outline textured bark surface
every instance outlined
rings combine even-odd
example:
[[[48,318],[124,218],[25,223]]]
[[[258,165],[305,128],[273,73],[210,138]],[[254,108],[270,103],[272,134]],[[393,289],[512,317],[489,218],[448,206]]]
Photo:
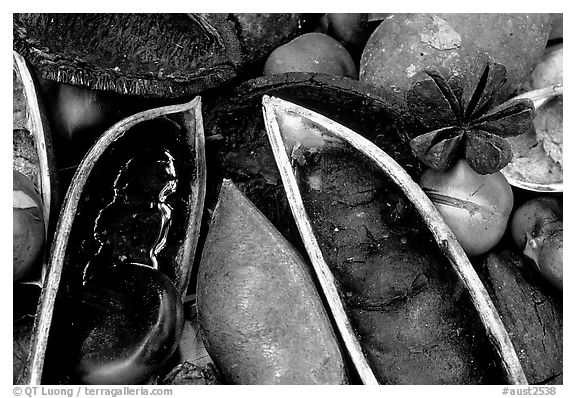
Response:
[[[530,384],[563,384],[563,309],[562,298],[535,273],[532,268],[531,260],[512,250],[500,246],[486,257],[482,267],[484,281],[505,324],[518,354],[522,365]]]

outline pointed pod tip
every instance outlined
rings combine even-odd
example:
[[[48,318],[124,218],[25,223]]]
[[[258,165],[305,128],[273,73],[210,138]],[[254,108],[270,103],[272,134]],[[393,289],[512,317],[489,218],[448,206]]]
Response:
[[[218,195],[217,201],[211,216],[209,223],[212,226],[220,216],[223,210],[228,207],[228,202],[238,202],[238,199],[242,199],[244,196],[235,185],[232,180],[228,179],[223,179],[220,188]]]
[[[231,179],[223,179],[221,187],[220,194],[221,196],[223,191],[225,192],[234,190],[238,190],[238,189]]]
[[[218,204],[219,203],[223,200],[222,199],[226,197],[236,193],[240,191],[239,190],[233,182],[232,180],[228,179],[223,179],[220,189],[218,200]]]
[[[263,95],[262,100],[262,105],[266,112],[272,112],[278,108],[289,108],[294,106],[295,104],[278,97],[266,95]]]
[[[289,102],[278,97],[267,95],[263,95],[262,100],[263,105],[266,107],[276,107],[280,105],[289,103]]]
[[[274,112],[274,103],[277,98],[266,95],[263,95],[262,100],[262,105],[264,117],[265,120],[268,120],[269,116],[271,116]]]
[[[218,197],[217,203],[214,210],[212,219],[214,220],[222,207],[226,207],[226,204],[230,201],[234,202],[236,207],[253,207],[252,203],[236,185],[232,180],[228,179],[223,179],[220,189]]]
[[[209,233],[207,239],[211,239],[215,236],[220,236],[224,235],[231,236],[234,241],[241,242],[246,242],[258,235],[257,239],[263,243],[267,238],[269,243],[274,242],[281,244],[283,246],[290,245],[272,223],[252,201],[248,196],[238,188],[234,182],[228,179],[224,179],[221,185],[217,203],[211,216]]]
[[[202,105],[202,101],[201,96],[195,96],[193,99],[188,102],[190,109],[201,109]]]

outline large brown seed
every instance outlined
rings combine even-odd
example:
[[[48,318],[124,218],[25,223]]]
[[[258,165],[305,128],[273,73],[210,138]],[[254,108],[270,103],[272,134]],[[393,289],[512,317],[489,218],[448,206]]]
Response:
[[[197,289],[197,300],[200,325],[207,350],[229,384],[347,384],[347,375],[336,337],[306,265],[302,258],[274,228],[266,218],[229,181],[225,181],[205,245],[199,270]]]

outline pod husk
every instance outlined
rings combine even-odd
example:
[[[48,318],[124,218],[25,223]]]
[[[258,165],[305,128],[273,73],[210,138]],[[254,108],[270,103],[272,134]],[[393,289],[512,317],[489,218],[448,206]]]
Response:
[[[264,57],[268,52],[292,38],[298,32],[300,19],[299,14],[255,14],[254,18],[233,14],[137,14],[14,14],[13,26],[14,48],[39,70],[42,77],[59,82],[93,89],[146,97],[177,97],[194,95],[226,83],[244,74]]]
[[[61,373],[64,366],[54,363],[48,367],[50,374],[45,373],[45,360],[54,361],[62,360],[62,348],[56,345],[67,338],[58,333],[58,324],[67,318],[66,307],[61,307],[80,287],[79,275],[84,264],[69,262],[73,255],[82,257],[82,248],[78,245],[83,226],[74,222],[82,213],[86,186],[94,187],[94,181],[89,186],[90,178],[104,165],[99,161],[116,149],[138,139],[143,146],[152,145],[137,136],[136,128],[144,123],[157,122],[176,124],[180,127],[170,133],[156,132],[154,145],[170,147],[178,146],[180,159],[176,166],[190,174],[189,186],[185,185],[184,196],[181,200],[184,214],[180,213],[183,218],[174,247],[170,253],[172,257],[159,268],[173,282],[182,300],[186,293],[199,233],[204,197],[206,178],[203,132],[200,97],[198,97],[187,103],[156,108],[141,112],[120,121],[105,132],[84,157],[75,174],[65,197],[51,250],[47,273],[37,315],[38,321],[33,334],[30,375],[27,381],[31,384],[47,383],[52,384],[56,381],[63,383],[70,382],[68,375]],[[74,239],[75,244],[69,245],[70,239]]]
[[[45,248],[40,271],[31,276],[32,280],[27,280],[14,286],[14,294],[18,297],[14,303],[19,305],[21,300],[26,302],[26,314],[23,318],[15,320],[13,332],[13,358],[14,362],[13,371],[13,380],[15,384],[28,384],[28,377],[30,373],[30,365],[28,358],[31,349],[30,340],[35,320],[34,315],[40,288],[46,272],[46,263],[54,227],[59,209],[60,196],[54,155],[49,125],[45,116],[43,105],[38,97],[35,82],[29,70],[28,65],[21,55],[13,51],[13,168],[29,178],[34,184],[42,200],[45,231]]]
[[[263,95],[277,95],[316,111],[360,132],[388,150],[415,178],[421,171],[421,164],[411,151],[407,143],[409,139],[407,132],[413,120],[409,115],[401,113],[382,91],[353,79],[322,74],[293,72],[253,79],[239,85],[227,93],[215,93],[204,96],[204,119],[207,141],[207,157],[213,178],[223,177],[232,180],[235,184],[291,243],[299,249],[304,250],[296,225],[289,211],[289,206],[267,137],[261,111]],[[218,186],[208,186],[207,203],[215,203],[218,193]]]
[[[368,140],[351,130],[319,114],[281,99],[265,96],[263,100],[263,109],[268,135],[297,226],[323,291],[347,348],[364,383],[373,383],[375,378],[368,364],[342,300],[339,285],[327,263],[327,253],[322,251],[301,193],[293,164],[303,164],[302,153],[317,154],[345,144],[371,161],[405,196],[417,212],[434,239],[440,251],[450,263],[454,272],[467,292],[490,342],[494,348],[507,382],[514,384],[527,384],[527,380],[509,336],[489,295],[460,245],[432,203],[404,169],[386,153]],[[282,130],[286,126],[297,130],[306,141],[287,143]],[[339,247],[335,240],[330,244],[322,244],[323,249],[332,251],[334,246]],[[312,190],[323,189],[312,186],[323,182],[310,179],[309,183]],[[394,307],[387,305],[378,311],[392,311]],[[368,236],[374,241],[373,232],[367,231]],[[385,374],[380,376],[380,381],[387,379]],[[392,236],[393,225],[389,227]],[[381,278],[374,274],[373,278]]]
[[[525,92],[515,97],[511,101],[518,98],[527,98],[533,102],[536,114],[532,127],[522,135],[507,138],[513,150],[514,156],[508,165],[502,169],[502,173],[511,185],[524,190],[545,193],[563,193],[563,167],[562,150],[554,149],[555,144],[562,148],[562,143],[557,143],[555,137],[561,136],[563,101],[563,83],[553,85]],[[549,139],[555,154],[550,153],[546,146]]]
[[[408,131],[413,121],[408,115],[400,113],[383,91],[352,79],[319,74],[295,72],[257,78],[241,84],[228,93],[204,96],[204,121],[207,140],[207,152],[208,166],[213,176],[231,179],[239,188],[291,243],[298,245],[299,236],[292,218],[287,216],[288,206],[276,164],[266,136],[264,123],[261,113],[261,99],[263,95],[279,96],[315,111],[359,132],[388,151],[392,156],[405,166],[409,173],[415,178],[421,173],[421,164],[406,144],[409,140]],[[217,186],[209,186],[207,193],[210,202],[216,202]]]
[[[58,212],[59,196],[57,172],[49,123],[46,116],[44,106],[37,94],[36,84],[29,69],[29,65],[21,55],[13,50],[13,68],[15,76],[14,86],[13,125],[14,132],[13,139],[13,167],[32,180],[37,187],[43,202],[45,219],[48,230],[52,230]]]

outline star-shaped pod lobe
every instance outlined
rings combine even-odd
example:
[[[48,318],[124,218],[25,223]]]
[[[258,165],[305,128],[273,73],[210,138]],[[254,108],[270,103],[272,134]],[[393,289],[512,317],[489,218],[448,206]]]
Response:
[[[534,115],[534,108],[532,102],[526,99],[511,100],[493,108],[494,101],[502,87],[506,84],[506,71],[505,67],[490,60],[485,54],[478,58],[475,67],[463,78],[463,87],[458,91],[462,93],[459,99],[444,76],[436,70],[423,70],[416,75],[407,94],[407,102],[411,112],[429,132],[413,138],[410,142],[412,150],[427,166],[439,170],[447,170],[460,158],[465,158],[474,170],[481,174],[493,173],[504,167],[512,159],[512,151],[510,145],[504,138],[522,134],[531,126]]]

